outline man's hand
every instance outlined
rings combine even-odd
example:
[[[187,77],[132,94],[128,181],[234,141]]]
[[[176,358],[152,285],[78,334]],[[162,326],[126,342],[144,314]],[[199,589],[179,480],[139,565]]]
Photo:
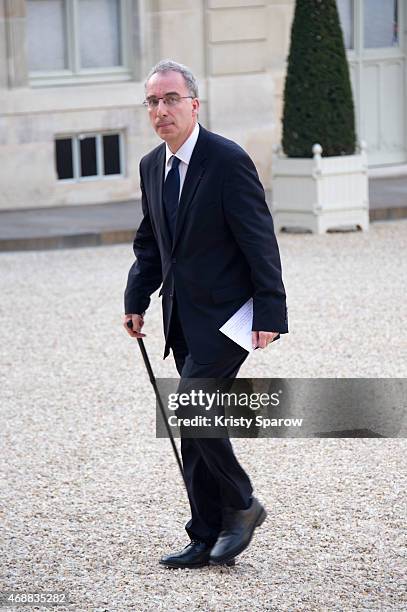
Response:
[[[252,331],[252,344],[253,348],[266,348],[268,344],[270,344],[279,334],[279,332]]]
[[[145,334],[141,333],[141,330],[144,324],[143,315],[135,314],[126,314],[124,318],[123,324],[128,334],[132,337],[136,338],[140,338],[145,337]],[[127,324],[129,320],[132,321],[132,328],[129,328]]]

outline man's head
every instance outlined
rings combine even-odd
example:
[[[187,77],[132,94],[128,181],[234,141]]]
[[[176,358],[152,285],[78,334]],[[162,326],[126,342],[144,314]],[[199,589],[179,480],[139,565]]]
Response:
[[[151,122],[156,132],[169,146],[174,154],[192,132],[196,123],[199,109],[198,88],[197,82],[191,71],[185,66],[170,60],[163,60],[153,67],[146,79],[145,88],[146,102]]]

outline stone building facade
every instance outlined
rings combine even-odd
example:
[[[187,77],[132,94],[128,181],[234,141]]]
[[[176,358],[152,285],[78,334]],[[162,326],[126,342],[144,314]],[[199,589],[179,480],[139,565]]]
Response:
[[[295,0],[0,0],[0,208],[8,209],[122,201],[139,197],[138,163],[141,157],[158,142],[150,126],[142,102],[144,98],[144,76],[155,62],[163,58],[171,58],[189,65],[199,78],[201,105],[200,120],[204,126],[239,142],[253,158],[265,187],[271,187],[272,147],[280,141],[283,88]],[[406,20],[404,0],[337,0],[343,24],[355,96],[359,136],[371,143],[369,163],[373,166],[403,164],[407,159],[406,116]],[[362,41],[368,41],[372,48],[365,49]]]

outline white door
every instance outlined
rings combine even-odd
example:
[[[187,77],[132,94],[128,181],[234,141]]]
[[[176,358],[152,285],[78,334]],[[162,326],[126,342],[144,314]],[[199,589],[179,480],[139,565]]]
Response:
[[[337,0],[347,51],[354,97],[358,135],[359,139],[367,141],[369,166],[403,163],[407,161],[407,127],[406,50],[406,38],[405,34],[406,6],[405,0]]]

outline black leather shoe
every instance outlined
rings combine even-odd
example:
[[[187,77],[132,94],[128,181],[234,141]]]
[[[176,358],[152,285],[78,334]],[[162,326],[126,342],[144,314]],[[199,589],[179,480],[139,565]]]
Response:
[[[197,568],[205,566],[209,564],[210,551],[212,547],[206,543],[198,540],[191,540],[191,542],[181,551],[177,553],[167,555],[161,558],[159,562],[160,564],[170,568]],[[231,566],[235,565],[235,559],[229,559],[226,565]]]
[[[210,564],[217,565],[226,563],[231,559],[243,552],[250,543],[255,529],[263,523],[267,515],[266,511],[257,499],[253,497],[251,505],[248,509],[243,510],[227,509],[224,514],[222,530],[210,554]]]

